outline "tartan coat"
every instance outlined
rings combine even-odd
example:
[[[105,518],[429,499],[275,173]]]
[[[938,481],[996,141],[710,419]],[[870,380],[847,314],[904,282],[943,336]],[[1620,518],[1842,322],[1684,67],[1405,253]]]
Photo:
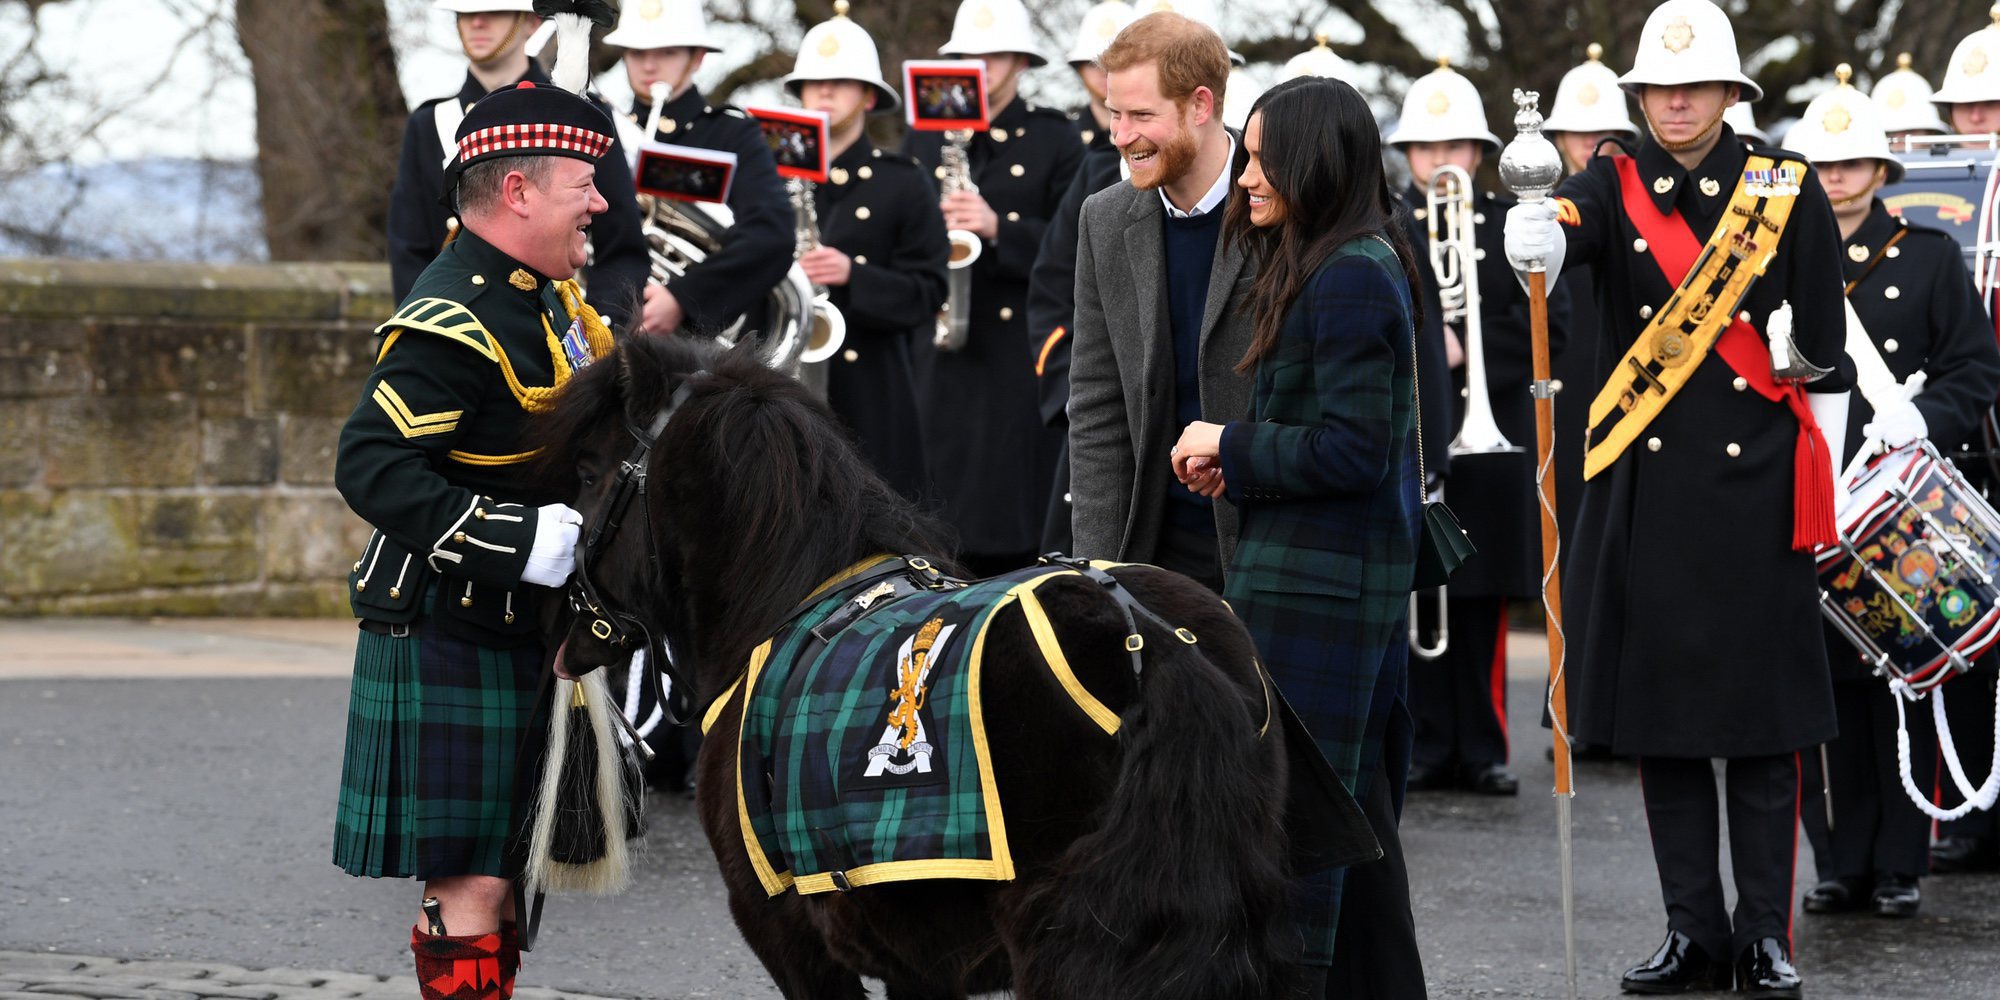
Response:
[[[1401,694],[1407,654],[1405,627],[1420,513],[1415,456],[1412,305],[1404,271],[1386,242],[1367,235],[1344,244],[1319,266],[1290,310],[1274,349],[1257,364],[1249,419],[1226,424],[1219,451],[1228,495],[1242,514],[1224,596],[1249,629],[1263,662],[1351,791],[1355,792],[1382,754],[1382,733],[1389,710]]]

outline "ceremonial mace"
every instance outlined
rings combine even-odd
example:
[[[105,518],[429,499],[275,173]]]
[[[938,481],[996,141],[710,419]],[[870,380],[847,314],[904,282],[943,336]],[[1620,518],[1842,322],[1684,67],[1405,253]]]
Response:
[[[1560,538],[1556,517],[1555,485],[1551,477],[1553,446],[1553,397],[1548,340],[1547,277],[1543,261],[1535,260],[1526,269],[1531,324],[1533,379],[1538,454],[1535,481],[1540,516],[1543,568],[1541,587],[1547,625],[1549,666],[1547,707],[1553,730],[1554,787],[1559,825],[1559,845],[1567,998],[1577,1000],[1577,984],[1572,867],[1572,756],[1568,731],[1559,567]],[[1499,177],[1523,204],[1545,200],[1562,176],[1562,163],[1556,147],[1543,136],[1538,92],[1515,89],[1517,135],[1505,148],[1499,161]]]

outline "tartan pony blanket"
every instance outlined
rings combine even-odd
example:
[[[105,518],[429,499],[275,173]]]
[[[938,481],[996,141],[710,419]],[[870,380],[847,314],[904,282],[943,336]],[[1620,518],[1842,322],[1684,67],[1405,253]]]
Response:
[[[1077,572],[1058,565],[1030,567],[954,589],[846,587],[842,583],[892,559],[885,556],[864,562],[823,584],[809,608],[752,653],[745,675],[706,712],[705,732],[724,711],[739,711],[742,721],[737,752],[737,802],[745,847],[766,892],[774,897],[791,888],[804,895],[901,880],[935,878],[1011,880],[1015,876],[982,717],[980,688],[986,632],[996,613],[1018,603],[1027,619],[1047,666],[1080,708],[1108,733],[1116,732],[1120,719],[1086,691],[1071,671],[1034,591],[1041,583]]]

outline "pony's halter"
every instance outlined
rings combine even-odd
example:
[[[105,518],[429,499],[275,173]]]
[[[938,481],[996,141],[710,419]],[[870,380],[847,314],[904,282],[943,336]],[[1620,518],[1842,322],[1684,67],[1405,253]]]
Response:
[[[647,554],[648,573],[659,580],[662,567],[647,500],[650,455],[672,418],[691,395],[691,379],[702,372],[690,374],[643,430],[627,420],[624,429],[636,440],[634,449],[619,466],[611,495],[599,511],[580,545],[568,594],[569,605],[575,614],[589,620],[592,635],[620,649],[646,649],[656,697],[669,725],[682,726],[691,716],[692,696],[673,664],[658,628],[639,615],[612,606],[589,575],[597,554],[615,537],[633,500],[637,499]],[[660,695],[658,674],[665,673],[672,682],[671,700]]]

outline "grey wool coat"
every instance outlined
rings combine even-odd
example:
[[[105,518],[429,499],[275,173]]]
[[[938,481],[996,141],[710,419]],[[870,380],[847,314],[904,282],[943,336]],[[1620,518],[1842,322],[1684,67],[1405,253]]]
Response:
[[[1124,180],[1086,199],[1079,222],[1069,419],[1072,516],[1075,556],[1150,562],[1165,516],[1167,490],[1184,488],[1172,476],[1169,451],[1184,430],[1175,419],[1175,371],[1166,293],[1164,207],[1159,190],[1137,190]],[[1202,419],[1223,424],[1248,414],[1252,381],[1233,370],[1251,344],[1255,325],[1247,303],[1256,268],[1224,238],[1212,263],[1199,340]],[[1227,500],[1217,499],[1214,504],[1221,563],[1228,567],[1238,533],[1238,511]],[[1230,177],[1239,175],[1245,158],[1239,141]]]

